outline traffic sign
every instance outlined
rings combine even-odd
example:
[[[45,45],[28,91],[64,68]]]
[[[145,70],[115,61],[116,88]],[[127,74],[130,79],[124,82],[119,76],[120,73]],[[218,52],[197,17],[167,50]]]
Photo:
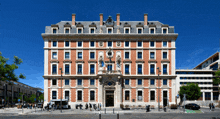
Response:
[[[20,99],[17,100],[20,101]]]
[[[179,98],[179,94],[177,94],[177,98]]]
[[[36,98],[33,99],[36,101]]]

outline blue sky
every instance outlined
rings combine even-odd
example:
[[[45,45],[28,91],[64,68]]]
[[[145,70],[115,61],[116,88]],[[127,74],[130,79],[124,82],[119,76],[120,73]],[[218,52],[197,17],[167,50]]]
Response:
[[[120,0],[104,0],[100,1],[92,0],[91,1],[81,0],[76,1],[72,0],[67,1],[63,0],[2,0],[0,6],[0,50],[5,58],[9,58],[11,64],[14,55],[23,59],[23,62],[16,71],[17,74],[22,73],[26,74],[26,79],[20,80],[20,82],[27,84],[31,86],[43,88],[43,75],[44,71],[43,66],[44,63],[43,40],[40,34],[45,32],[45,27],[62,21],[71,21],[71,17],[72,13],[76,13],[76,21],[99,21],[99,13],[104,13],[104,19],[105,21],[110,14],[116,21],[116,13],[121,13],[121,21],[143,21],[143,17],[144,13],[148,13],[148,21],[159,21],[165,24],[168,24],[175,27],[175,32],[179,34],[176,43],[176,69],[182,68],[180,69],[192,68],[219,50],[220,30],[220,0],[148,0]]]

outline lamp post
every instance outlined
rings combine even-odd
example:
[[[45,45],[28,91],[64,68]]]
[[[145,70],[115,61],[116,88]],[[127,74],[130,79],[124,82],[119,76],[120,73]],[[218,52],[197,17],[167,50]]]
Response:
[[[160,98],[159,85],[160,83],[159,80],[160,82],[159,77],[159,72],[161,72],[159,69],[159,67],[157,67],[158,71],[158,111],[160,111]]]
[[[61,70],[61,99],[60,103],[61,107],[60,106],[61,112],[62,114],[62,75],[63,71],[62,73],[62,68],[58,68]]]

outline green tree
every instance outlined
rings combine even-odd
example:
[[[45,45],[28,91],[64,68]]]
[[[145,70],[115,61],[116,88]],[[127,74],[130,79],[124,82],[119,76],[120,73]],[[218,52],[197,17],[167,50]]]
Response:
[[[18,65],[19,65],[23,62],[22,59],[21,59],[16,56],[14,56],[14,59],[13,64],[7,64],[7,62],[9,59],[2,56],[2,54],[0,51],[0,77],[1,81],[4,81],[9,83],[10,85],[10,81],[16,81],[14,82],[18,81],[19,78],[23,79],[27,78],[22,74],[21,75],[21,72],[19,76],[16,75],[14,71],[16,70],[14,69],[18,69]]]
[[[33,103],[36,101],[34,100],[36,97],[35,93],[34,95],[33,93],[29,99],[30,102]]]
[[[183,94],[186,94],[186,99],[189,100],[196,100],[201,96],[202,92],[201,92],[199,87],[198,84],[191,83],[187,83],[189,84],[180,87],[179,95],[180,95],[182,101],[183,97]]]
[[[216,85],[220,84],[220,70],[219,70],[215,72],[215,77],[213,79],[213,84]]]
[[[43,100],[44,102],[44,95],[42,93],[38,98],[39,101]]]

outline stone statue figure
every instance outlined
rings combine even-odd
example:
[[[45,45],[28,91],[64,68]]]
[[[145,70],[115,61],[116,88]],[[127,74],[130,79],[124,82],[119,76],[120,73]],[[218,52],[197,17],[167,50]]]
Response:
[[[120,29],[118,27],[117,32],[119,35],[120,33]]]
[[[116,59],[117,64],[120,69],[121,58],[119,54]]]
[[[99,66],[102,67],[102,65],[103,57],[101,55],[99,58]]]
[[[103,33],[103,31],[101,27],[100,29],[100,33]]]

